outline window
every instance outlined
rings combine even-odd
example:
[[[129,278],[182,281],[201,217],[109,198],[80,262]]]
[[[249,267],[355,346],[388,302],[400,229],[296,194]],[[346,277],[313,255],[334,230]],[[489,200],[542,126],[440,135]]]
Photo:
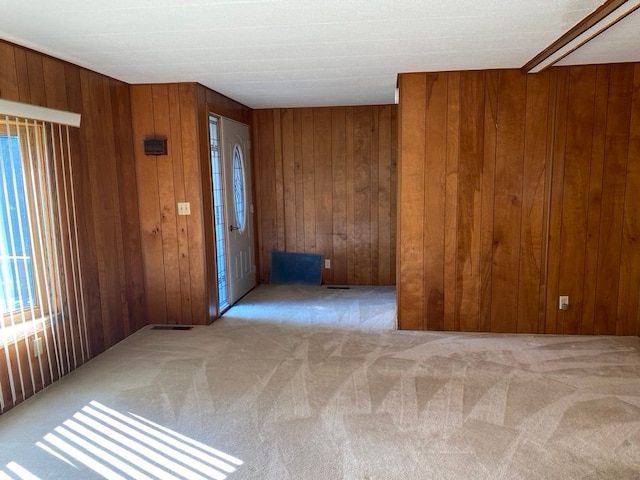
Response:
[[[33,306],[34,302],[34,289],[31,253],[22,159],[18,136],[14,134],[0,133],[1,162],[0,167],[0,197],[5,205],[0,211],[0,313],[4,314]]]
[[[0,326],[7,326],[42,317],[50,312],[55,302],[53,297],[47,293],[50,289],[46,283],[45,252],[50,251],[52,231],[45,219],[49,216],[50,199],[43,187],[46,183],[46,170],[39,169],[45,156],[43,125],[5,119],[0,126]]]
[[[244,231],[245,223],[245,202],[244,179],[244,163],[240,146],[236,144],[234,149],[233,158],[233,191],[235,215],[237,227],[240,232]]]
[[[210,115],[209,120],[210,155],[212,195],[214,212],[214,223],[217,279],[218,295],[218,309],[220,313],[229,306],[227,295],[227,254],[225,230],[223,178],[222,166],[218,141],[219,125],[219,119],[214,115]]]
[[[72,160],[71,154],[76,145],[78,131],[71,129],[80,125],[79,114],[0,99],[0,357],[6,368],[0,368],[0,414],[89,359],[87,322],[80,251],[82,226],[79,226],[76,211],[74,167],[79,160]]]

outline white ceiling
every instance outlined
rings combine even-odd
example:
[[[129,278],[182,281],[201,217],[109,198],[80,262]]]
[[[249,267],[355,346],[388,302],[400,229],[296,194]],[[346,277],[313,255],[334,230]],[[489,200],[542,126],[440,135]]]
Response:
[[[394,102],[396,77],[399,72],[458,70],[520,67],[600,5],[604,0],[219,0],[0,0],[0,38],[40,51],[130,83],[198,82],[254,108],[330,105],[382,104]],[[562,61],[565,65],[613,61],[640,61],[640,12],[636,13]]]

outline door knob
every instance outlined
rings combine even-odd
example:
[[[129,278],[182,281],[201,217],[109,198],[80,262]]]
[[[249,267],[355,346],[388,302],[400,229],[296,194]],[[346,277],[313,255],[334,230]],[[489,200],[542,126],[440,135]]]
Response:
[[[232,233],[234,230],[238,230],[241,228],[237,227],[236,227],[232,225],[231,224],[229,228]]]

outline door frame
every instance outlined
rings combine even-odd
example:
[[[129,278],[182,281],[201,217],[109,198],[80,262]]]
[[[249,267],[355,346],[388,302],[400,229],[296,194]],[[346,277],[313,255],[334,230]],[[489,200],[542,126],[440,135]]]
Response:
[[[199,132],[200,137],[199,142],[201,150],[201,175],[203,227],[204,270],[206,283],[204,289],[206,314],[207,324],[211,323],[220,317],[226,310],[220,312],[218,306],[217,273],[215,242],[215,228],[213,222],[214,217],[211,173],[211,153],[209,133],[209,118],[213,115],[219,119],[218,129],[220,129],[221,118],[226,118],[247,125],[248,129],[247,140],[247,150],[246,155],[249,163],[246,168],[247,178],[250,179],[251,187],[250,193],[254,207],[254,214],[248,217],[254,232],[253,239],[254,262],[257,267],[259,263],[258,236],[257,223],[256,186],[253,147],[252,149],[253,122],[245,119],[232,116],[224,116],[208,106],[202,110]],[[256,278],[255,285],[259,284],[256,270]]]

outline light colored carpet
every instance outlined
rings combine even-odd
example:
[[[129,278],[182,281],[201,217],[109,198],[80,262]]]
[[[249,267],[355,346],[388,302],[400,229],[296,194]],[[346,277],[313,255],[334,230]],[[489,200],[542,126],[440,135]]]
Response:
[[[640,479],[640,339],[635,337],[593,337],[395,332],[394,288],[355,288],[340,291],[323,288],[260,286],[213,325],[185,331],[144,329],[0,418],[0,479],[53,478],[207,478],[250,479]]]

